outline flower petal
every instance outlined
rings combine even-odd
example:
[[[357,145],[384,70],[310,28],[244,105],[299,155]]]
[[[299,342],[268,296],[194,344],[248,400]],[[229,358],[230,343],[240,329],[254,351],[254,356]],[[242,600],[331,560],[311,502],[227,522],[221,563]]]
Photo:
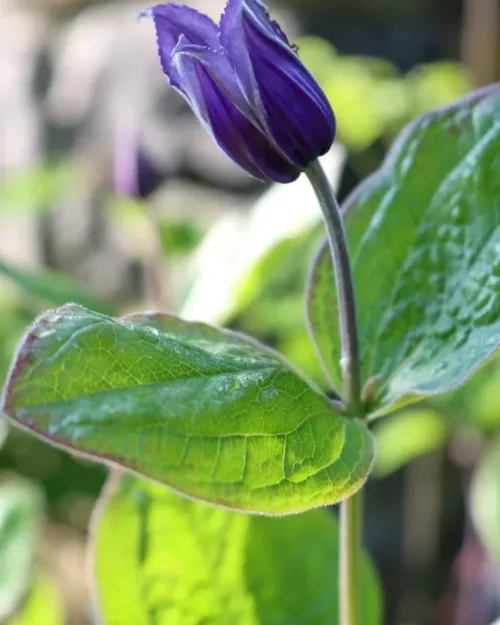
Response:
[[[215,81],[220,89],[246,117],[257,125],[259,124],[258,120],[242,86],[238,76],[228,58],[226,51],[221,48],[217,50],[208,47],[193,45],[188,43],[182,36],[179,43],[174,50],[173,55],[173,71],[177,73],[183,69],[174,61],[180,55],[187,55],[200,61],[205,67],[210,75]],[[179,79],[184,84],[186,79]]]
[[[243,0],[244,8],[247,19],[251,21],[260,29],[263,34],[267,34],[269,36],[274,36],[281,40],[286,46],[291,47],[288,39],[286,35],[282,30],[278,23],[270,18],[269,12],[266,6],[259,0]]]
[[[170,75],[172,54],[182,35],[191,44],[211,47],[215,49],[219,47],[218,29],[216,24],[207,16],[189,7],[182,5],[168,3],[166,4],[159,4],[143,11],[140,15],[148,16],[153,20],[156,32],[158,50],[163,71],[172,80]]]
[[[244,0],[228,0],[224,11],[220,19],[219,32],[220,43],[230,59],[234,70],[238,75],[242,85],[243,90],[247,93],[251,102],[256,92],[256,82],[248,51],[245,44],[244,29]]]
[[[307,70],[277,23],[271,20],[266,7],[258,0],[229,0],[220,22],[220,42],[251,104],[254,116],[277,151],[297,165],[305,167],[318,156],[329,150],[335,134],[335,120],[330,106],[318,84]]]
[[[267,128],[272,138],[284,153],[296,164],[303,168],[307,167],[314,159],[328,151],[334,139],[335,133],[335,118],[329,102],[316,81],[308,71],[294,50],[278,41],[276,37],[269,37],[252,21],[245,21],[245,38],[258,86],[259,91],[266,113]]]
[[[277,23],[271,21],[266,7],[258,0],[228,0],[219,25],[221,47],[225,52],[244,93],[251,106],[253,117],[258,120],[259,125],[276,151],[281,153],[284,160],[290,160],[289,155],[286,151],[282,151],[281,146],[276,142],[268,127],[268,115],[264,104],[247,43],[246,30],[246,24],[249,20],[266,37],[286,50],[291,50],[287,39]]]
[[[286,183],[295,180],[301,171],[283,157],[272,145],[263,132],[236,107],[230,98],[219,86],[216,80],[211,76],[207,67],[188,52],[174,53],[174,64],[175,72],[180,81],[180,88],[192,106],[200,120],[226,154],[249,173],[258,178]]]
[[[221,45],[227,49],[236,53],[236,57],[240,57],[245,48],[244,43],[244,34],[243,30],[245,20],[249,20],[265,34],[273,38],[277,38],[286,46],[291,47],[285,34],[276,21],[271,20],[269,13],[265,5],[258,0],[228,0],[224,12],[221,17],[219,28]],[[236,35],[240,35],[239,39]]]
[[[219,31],[220,44],[226,52],[235,73],[239,78],[241,86],[261,123],[265,129],[266,123],[266,116],[246,42],[245,33],[245,22],[247,18],[248,4],[245,0],[228,0],[220,20]],[[255,5],[258,11],[254,19],[258,22],[266,21],[270,23],[264,5],[257,1]],[[277,35],[271,28],[271,36]]]

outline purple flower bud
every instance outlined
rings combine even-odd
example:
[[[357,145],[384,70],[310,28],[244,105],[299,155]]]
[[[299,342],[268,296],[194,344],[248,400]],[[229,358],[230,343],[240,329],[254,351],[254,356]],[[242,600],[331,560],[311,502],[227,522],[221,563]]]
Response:
[[[153,164],[146,151],[142,149],[136,133],[130,131],[129,127],[125,125],[118,132],[115,147],[113,176],[115,189],[123,195],[131,198],[146,199],[157,190],[162,183],[164,177]]]
[[[335,118],[323,91],[305,67],[277,24],[270,20],[268,12],[260,0],[229,0],[218,26],[206,16],[188,7],[169,3],[157,5],[143,12],[154,20],[161,65],[171,84],[185,97],[204,126],[223,150],[244,169],[258,178],[285,183],[293,181],[310,163],[329,150],[335,137]]]

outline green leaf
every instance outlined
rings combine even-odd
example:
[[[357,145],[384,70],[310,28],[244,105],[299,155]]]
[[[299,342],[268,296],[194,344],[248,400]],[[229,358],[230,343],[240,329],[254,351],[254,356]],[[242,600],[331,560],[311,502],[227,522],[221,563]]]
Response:
[[[7,625],[64,625],[65,621],[64,616],[64,612],[61,595],[57,587],[52,578],[44,574],[38,574],[31,589],[17,614],[8,621]]]
[[[318,224],[315,228],[295,237],[284,240],[276,244],[249,272],[247,279],[241,283],[238,298],[243,307],[237,317],[238,328],[247,333],[261,337],[272,337],[273,343],[286,357],[323,388],[327,383],[304,320],[304,284],[307,276],[310,259],[323,235],[323,228]]]
[[[0,213],[7,212],[14,212],[18,215],[20,211],[37,211],[48,210],[50,206],[65,190],[70,189],[74,193],[83,187],[84,183],[75,165],[69,159],[58,162],[48,162],[42,163],[30,169],[22,170],[17,170],[3,179],[0,189]]]
[[[445,418],[433,409],[423,407],[397,414],[390,419],[382,420],[374,429],[377,451],[374,472],[379,476],[385,476],[399,469],[409,462],[422,455],[440,448],[446,440],[448,430]]]
[[[477,532],[483,544],[495,561],[500,565],[500,436],[497,436],[487,449],[474,475],[471,489],[470,506],[471,516]]]
[[[381,169],[356,191],[346,203],[344,210],[358,303],[363,380],[378,377],[377,392],[370,407],[371,416],[382,414],[423,396],[444,392],[460,384],[497,349],[500,338],[500,89],[496,84],[448,107],[425,114],[409,126],[395,143]],[[309,287],[309,320],[316,342],[334,383],[340,387],[340,343],[338,333],[337,302],[328,250],[324,244],[314,261]]]
[[[7,421],[0,417],[0,448],[2,447],[7,437],[8,433],[8,427],[6,422]]]
[[[474,430],[486,437],[500,429],[500,397],[498,391],[500,383],[500,359],[496,356],[483,366],[468,380],[461,386],[448,393],[435,396],[427,402],[436,410],[441,413],[446,421],[447,428],[454,431],[463,429]]]
[[[500,387],[500,363],[497,357],[487,366],[483,367],[478,375],[474,376],[474,380],[468,384],[464,394],[458,394],[453,402],[455,410],[461,410],[461,423],[474,426],[486,433],[498,431],[500,428],[500,398],[498,390]]]
[[[136,315],[117,320],[71,304],[41,316],[29,331],[18,352],[4,396],[4,411],[15,423],[42,436],[47,441],[84,454],[98,460],[125,467],[166,484],[186,494],[215,503],[252,512],[288,513],[336,502],[357,490],[363,483],[370,468],[373,453],[371,436],[364,424],[337,415],[326,398],[308,385],[279,355],[247,337],[201,324],[185,322],[169,315]]]
[[[105,314],[112,314],[111,308],[81,287],[70,277],[56,271],[27,269],[19,268],[0,260],[0,274],[10,279],[30,294],[45,300],[50,304],[58,306],[68,301],[72,301],[96,310]]]
[[[173,257],[181,256],[193,251],[200,242],[202,238],[202,233],[201,226],[194,221],[192,217],[189,219],[171,218],[159,222],[158,226],[163,254],[170,259]]]
[[[32,483],[17,478],[0,484],[0,621],[8,617],[15,609],[27,591],[31,580],[34,547],[39,533],[42,514],[42,498],[40,492]]]
[[[103,620],[108,625],[148,625],[153,622],[158,625],[338,625],[338,527],[332,514],[325,510],[314,510],[304,514],[278,518],[243,515],[179,497],[166,489],[131,476],[123,476],[119,484],[109,485],[93,521],[95,593]],[[382,625],[381,595],[377,576],[367,556],[362,558],[363,625]]]

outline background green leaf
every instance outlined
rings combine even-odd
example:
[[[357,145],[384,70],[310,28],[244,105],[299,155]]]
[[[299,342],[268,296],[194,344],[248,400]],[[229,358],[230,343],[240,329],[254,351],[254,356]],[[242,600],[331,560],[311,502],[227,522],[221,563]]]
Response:
[[[500,564],[500,436],[497,436],[490,445],[480,462],[473,479],[471,491],[471,515],[477,532],[485,547],[496,562]]]
[[[69,160],[54,162],[47,161],[25,170],[16,170],[3,179],[0,188],[0,213],[38,212],[49,209],[50,205],[66,190],[76,191],[84,187],[84,182],[75,164]]]
[[[374,472],[379,476],[385,476],[399,469],[412,460],[426,453],[440,448],[446,440],[448,432],[446,421],[442,415],[432,408],[420,407],[412,410],[407,410],[388,419],[383,420],[375,426],[374,431],[377,451]]]
[[[371,435],[362,423],[337,416],[327,399],[307,384],[279,355],[245,336],[165,315],[134,315],[119,321],[71,304],[41,316],[29,331],[18,352],[4,398],[4,410],[16,423],[42,436],[47,441],[138,472],[200,499],[252,512],[288,513],[335,502],[359,489],[370,470],[373,451]]]
[[[59,590],[51,577],[45,574],[38,574],[35,578],[34,582],[20,609],[15,616],[8,621],[7,625],[65,625],[64,611],[61,596]]]
[[[332,514],[323,509],[283,518],[271,518],[243,515],[179,497],[166,489],[131,476],[124,476],[102,501],[94,522],[94,562],[96,594],[104,622],[108,625],[149,625],[153,620],[158,625],[335,625],[338,621],[338,528]],[[381,625],[381,594],[376,574],[366,555],[362,558],[363,625]]]
[[[381,414],[420,397],[449,390],[459,384],[498,348],[500,331],[500,89],[497,84],[443,109],[424,114],[405,130],[393,147],[381,169],[351,196],[344,208],[358,302],[363,380],[379,375],[378,392],[369,410],[374,414]],[[323,246],[315,260],[310,279],[309,313],[310,325],[323,359],[335,384],[340,387],[340,360],[336,295],[327,247]]]
[[[27,591],[31,580],[34,547],[39,535],[43,503],[41,494],[38,488],[28,481],[18,478],[0,483],[0,621],[8,617],[15,609]]]
[[[182,295],[177,303],[182,317],[190,320],[201,318],[211,323],[223,325],[236,315],[244,313],[268,278],[272,257],[281,255],[280,248],[301,239],[305,244],[305,238],[322,223],[320,210],[312,188],[306,177],[301,177],[292,185],[274,184],[248,211],[227,213],[217,220],[202,241],[190,264],[188,285],[182,289]],[[334,144],[330,151],[319,159],[334,188],[338,187],[346,156],[345,149],[338,144]],[[280,271],[282,280],[288,278],[288,272],[279,267],[272,266],[271,278],[276,279]],[[302,297],[303,284],[299,290]]]
[[[35,270],[16,267],[0,260],[0,276],[5,276],[32,295],[38,297],[55,306],[59,306],[69,301],[83,305],[105,314],[112,314],[112,308],[90,293],[69,276],[55,271],[39,269]]]

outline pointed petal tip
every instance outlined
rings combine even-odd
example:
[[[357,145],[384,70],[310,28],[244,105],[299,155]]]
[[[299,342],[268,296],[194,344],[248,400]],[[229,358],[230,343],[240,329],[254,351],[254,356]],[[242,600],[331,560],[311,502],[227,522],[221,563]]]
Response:
[[[153,19],[153,9],[151,8],[147,8],[142,10],[137,14],[137,21],[139,21],[143,19],[144,18],[148,18]]]

